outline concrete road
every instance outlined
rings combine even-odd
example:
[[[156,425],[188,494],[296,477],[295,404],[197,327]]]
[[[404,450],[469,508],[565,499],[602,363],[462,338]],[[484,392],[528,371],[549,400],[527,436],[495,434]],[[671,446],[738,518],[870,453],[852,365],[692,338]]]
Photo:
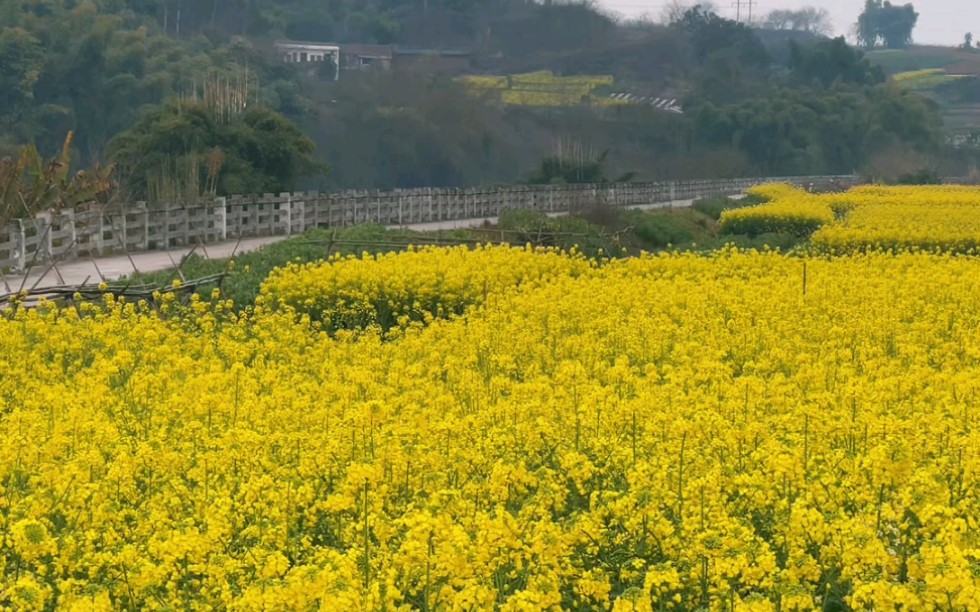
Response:
[[[419,231],[438,231],[479,227],[488,224],[494,224],[498,223],[498,217],[479,218],[422,223],[399,226],[394,224],[387,227],[391,229],[407,228]],[[626,207],[632,210],[647,210],[669,208],[683,208],[692,206],[694,200],[678,200],[676,201],[664,202]],[[545,213],[550,217],[566,216],[568,212],[557,212],[555,213]]]
[[[56,268],[46,264],[35,264],[27,275],[0,275],[0,293],[10,293],[25,289],[37,289],[66,285],[97,284],[104,279],[108,281],[115,280],[138,271],[144,273],[170,269],[193,249],[188,247],[174,250],[140,252],[127,255],[103,257],[58,264]],[[214,243],[196,249],[194,253],[212,259],[227,259],[238,253],[254,251],[268,244],[284,240],[288,236],[272,236]],[[392,228],[405,227],[419,231],[431,231],[477,227],[488,223],[497,223],[497,217],[482,218],[414,224],[405,226],[388,226]],[[691,207],[693,199],[637,206],[628,208],[644,210],[649,209]],[[549,216],[562,216],[568,213],[549,213]]]
[[[170,269],[193,249],[189,247],[166,251],[153,251],[134,253],[129,256],[123,255],[81,260],[58,264],[56,268],[46,264],[36,264],[27,275],[14,276],[10,275],[0,276],[0,293],[15,292],[23,288],[27,289],[69,285],[98,284],[102,279],[113,280],[137,272],[151,272]],[[231,258],[234,254],[258,250],[265,245],[284,240],[286,236],[266,237],[242,239],[209,244],[194,250],[195,254],[212,259]]]

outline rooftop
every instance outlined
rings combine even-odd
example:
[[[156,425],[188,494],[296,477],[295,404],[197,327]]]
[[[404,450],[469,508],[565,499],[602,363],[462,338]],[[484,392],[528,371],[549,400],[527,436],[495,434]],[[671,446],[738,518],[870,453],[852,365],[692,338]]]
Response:
[[[381,57],[391,57],[394,53],[394,45],[362,44],[341,44],[340,47],[343,53],[350,55],[355,55]]]
[[[339,49],[339,45],[334,43],[305,41],[283,40],[278,40],[274,43],[276,47],[290,47],[294,46],[297,47],[320,48]]]

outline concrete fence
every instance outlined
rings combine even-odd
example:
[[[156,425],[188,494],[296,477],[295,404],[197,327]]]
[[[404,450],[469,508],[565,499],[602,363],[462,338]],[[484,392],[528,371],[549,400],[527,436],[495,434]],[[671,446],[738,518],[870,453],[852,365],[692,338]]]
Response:
[[[190,207],[140,204],[106,207],[91,205],[77,209],[40,213],[32,219],[15,220],[8,228],[0,228],[0,269],[21,273],[30,267],[48,262],[212,243],[236,238],[297,234],[312,228],[341,227],[365,223],[396,225],[495,217],[508,208],[554,213],[566,212],[597,205],[629,207],[741,193],[755,184],[773,182],[791,182],[802,186],[821,185],[848,186],[858,181],[852,176],[822,176],[751,179],[676,181],[649,183],[543,186],[516,186],[463,189],[415,189],[411,190],[284,193],[220,198],[209,204]]]

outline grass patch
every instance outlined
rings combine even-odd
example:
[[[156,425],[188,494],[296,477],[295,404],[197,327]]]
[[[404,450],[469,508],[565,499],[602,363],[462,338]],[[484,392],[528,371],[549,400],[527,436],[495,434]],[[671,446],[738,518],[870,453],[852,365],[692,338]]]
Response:
[[[889,74],[934,69],[940,69],[956,62],[958,58],[956,54],[951,52],[939,52],[925,48],[911,48],[904,50],[878,50],[867,52],[866,57],[872,65],[878,65]]]
[[[918,73],[903,73],[895,76],[895,83],[901,88],[913,91],[928,91],[954,82],[959,78],[948,75],[941,71],[937,72],[929,71],[918,71]],[[898,79],[905,74],[913,75],[908,78]]]
[[[657,209],[649,211],[624,211],[623,216],[626,222],[630,224],[635,238],[642,248],[649,251],[669,248],[674,245],[690,243],[711,231],[712,222],[693,209]]]
[[[540,246],[552,246],[568,250],[575,248],[588,257],[594,257],[618,250],[620,243],[614,227],[607,227],[605,223],[594,221],[596,217],[606,217],[606,211],[589,210],[582,215],[567,215],[552,217],[540,212],[522,210],[511,210],[500,213],[497,228],[480,230],[475,230],[476,234],[491,242],[505,242],[518,245],[529,243]],[[615,210],[613,217],[619,212]]]
[[[716,221],[720,219],[722,212],[727,210],[754,206],[763,202],[762,198],[750,195],[739,199],[734,199],[726,197],[717,197],[698,200],[694,202],[693,207],[696,210]]]

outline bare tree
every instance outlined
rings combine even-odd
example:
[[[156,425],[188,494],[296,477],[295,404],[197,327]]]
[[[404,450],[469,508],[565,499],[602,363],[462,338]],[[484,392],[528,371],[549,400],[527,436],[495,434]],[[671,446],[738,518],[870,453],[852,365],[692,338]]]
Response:
[[[764,21],[764,27],[771,29],[800,31],[809,32],[814,34],[827,35],[831,33],[833,29],[830,14],[826,9],[813,7],[805,7],[799,10],[783,9],[772,10]]]
[[[713,1],[709,0],[701,2],[686,0],[670,0],[662,9],[660,18],[662,23],[669,25],[677,23],[681,21],[686,13],[693,8],[700,6],[704,10],[710,12],[719,12],[717,6]]]
[[[792,16],[793,10],[777,9],[770,12],[763,21],[763,25],[766,29],[781,30],[792,29]]]

